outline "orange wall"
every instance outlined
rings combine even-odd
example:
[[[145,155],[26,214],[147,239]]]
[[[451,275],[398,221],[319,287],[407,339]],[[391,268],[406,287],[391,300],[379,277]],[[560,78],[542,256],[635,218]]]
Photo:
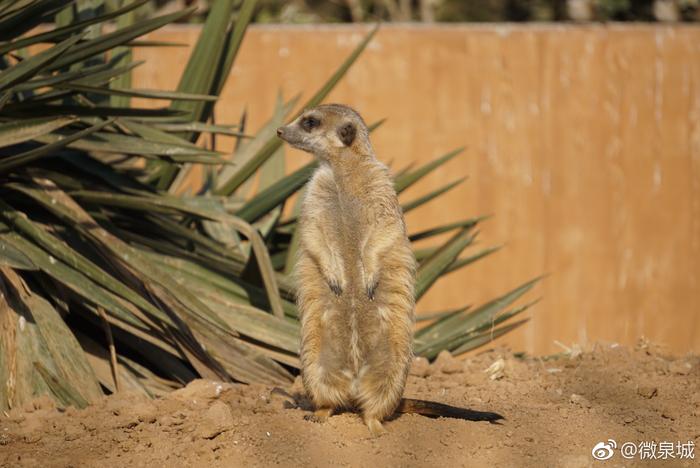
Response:
[[[445,198],[407,215],[410,232],[478,214],[496,215],[483,225],[480,246],[505,243],[506,247],[492,257],[440,281],[420,302],[418,311],[435,311],[469,303],[477,304],[543,272],[551,274],[531,297],[544,296],[532,311],[532,322],[504,339],[512,348],[540,354],[561,351],[554,341],[587,345],[599,340],[632,344],[643,335],[677,352],[700,351],[700,30],[697,26],[532,26],[492,25],[431,27],[398,25],[384,27],[328,100],[355,106],[369,123],[387,117],[387,123],[372,136],[379,157],[399,168],[412,161],[421,163],[462,145],[467,151],[405,194],[404,201],[466,174],[469,180]],[[368,28],[359,26],[281,27],[251,27],[217,110],[217,122],[236,123],[244,108],[248,109],[250,129],[254,130],[269,117],[279,89],[287,99],[302,91],[302,101],[317,89],[359,42]],[[135,86],[174,88],[188,56],[188,49],[139,49],[136,58],[149,60],[135,74]],[[174,27],[148,37],[192,44],[198,35],[196,27]],[[290,169],[309,160],[305,154],[287,151]]]

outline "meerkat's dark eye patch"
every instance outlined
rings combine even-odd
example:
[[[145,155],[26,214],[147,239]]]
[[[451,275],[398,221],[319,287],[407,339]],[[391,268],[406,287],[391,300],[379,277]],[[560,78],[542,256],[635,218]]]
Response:
[[[344,145],[349,146],[352,144],[356,136],[357,131],[355,125],[349,122],[338,128],[337,133],[339,138]]]
[[[302,119],[300,122],[301,127],[308,132],[312,131],[311,130],[320,126],[320,120],[314,117],[309,116]]]

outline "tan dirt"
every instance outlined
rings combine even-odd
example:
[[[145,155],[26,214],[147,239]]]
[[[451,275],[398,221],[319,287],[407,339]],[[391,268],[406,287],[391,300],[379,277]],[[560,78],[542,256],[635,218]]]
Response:
[[[409,466],[455,466],[582,467],[603,464],[593,459],[590,451],[598,442],[614,439],[620,445],[625,442],[681,442],[700,445],[700,357],[669,358],[657,349],[646,345],[633,349],[611,346],[596,346],[592,351],[552,359],[518,358],[505,349],[491,350],[459,362],[445,354],[430,366],[418,363],[409,379],[405,395],[505,415],[502,424],[403,415],[385,424],[388,434],[373,440],[357,415],[350,413],[339,414],[323,424],[304,420],[306,402],[298,396],[302,409],[287,395],[301,392],[299,381],[284,390],[258,385],[235,385],[198,380],[162,399],[150,400],[131,394],[112,395],[83,410],[57,410],[45,400],[37,400],[29,407],[0,416],[0,467],[117,467],[356,466],[360,467]],[[700,466],[699,448],[694,458],[642,461],[638,457],[626,461],[617,450],[605,466]]]

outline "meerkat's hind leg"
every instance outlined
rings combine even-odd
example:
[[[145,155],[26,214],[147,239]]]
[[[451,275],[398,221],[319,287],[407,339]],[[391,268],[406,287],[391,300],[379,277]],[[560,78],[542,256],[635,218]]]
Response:
[[[304,417],[304,419],[310,421],[315,422],[322,423],[327,421],[329,417],[333,415],[334,409],[331,407],[321,407],[316,409],[313,414],[309,414]]]
[[[363,419],[371,434],[376,437],[386,432],[382,424],[385,419],[393,414],[403,392],[404,382],[403,371],[399,368],[392,369],[376,353],[373,358],[380,361],[373,367],[368,367],[368,370],[361,375],[359,381],[359,392],[357,396],[357,402],[362,412]],[[381,354],[381,346],[374,350]]]

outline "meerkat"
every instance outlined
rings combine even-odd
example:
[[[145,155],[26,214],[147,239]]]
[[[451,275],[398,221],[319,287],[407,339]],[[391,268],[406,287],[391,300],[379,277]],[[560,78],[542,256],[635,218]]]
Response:
[[[365,122],[355,110],[343,105],[329,104],[307,110],[291,123],[278,129],[277,135],[292,146],[313,154],[320,163],[307,185],[298,224],[300,240],[294,271],[301,322],[301,370],[304,387],[315,405],[313,420],[322,422],[340,408],[358,408],[372,436],[377,436],[385,432],[381,422],[396,412],[415,412],[432,416],[479,417],[479,413],[420,400],[401,399],[413,356],[412,347],[415,302],[414,291],[416,264],[407,234],[404,218],[388,168],[375,157]]]

